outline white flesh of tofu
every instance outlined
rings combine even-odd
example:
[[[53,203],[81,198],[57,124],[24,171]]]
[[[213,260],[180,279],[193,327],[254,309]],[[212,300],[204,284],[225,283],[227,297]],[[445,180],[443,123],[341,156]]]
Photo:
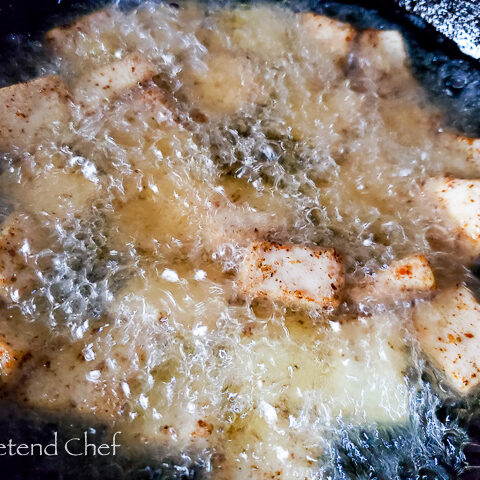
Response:
[[[228,114],[232,115],[247,106],[264,98],[261,87],[255,80],[255,73],[251,63],[247,56],[234,55],[225,53],[217,53],[206,61],[205,65],[197,69],[190,68],[182,72],[182,81],[184,82],[186,95],[191,103],[208,116]]]
[[[111,19],[111,15],[108,10],[100,10],[81,17],[68,25],[57,27],[50,30],[45,34],[45,39],[55,51],[58,54],[62,54],[70,46],[69,44],[75,36],[82,37],[93,34],[95,31],[102,30],[107,23],[108,25]]]
[[[152,63],[145,58],[138,54],[130,54],[123,59],[101,67],[80,77],[76,83],[74,89],[74,100],[84,108],[94,110],[99,108],[124,92],[129,90],[141,83],[150,79],[155,75],[156,71]]]
[[[66,127],[70,119],[70,107],[68,94],[61,79],[55,75],[51,75],[0,89],[0,151],[10,151],[14,146],[23,150],[48,138],[55,131]]]
[[[100,134],[111,136],[118,144],[127,146],[140,145],[147,146],[155,141],[157,151],[166,157],[178,143],[173,141],[178,138],[187,143],[190,137],[177,121],[174,114],[170,108],[163,91],[151,82],[148,82],[145,88],[135,89],[113,108],[106,113],[104,127]],[[151,153],[147,151],[141,155],[135,154],[131,167],[144,169],[148,164],[151,170],[155,169],[155,159],[151,157]],[[130,128],[124,128],[127,121]]]
[[[293,478],[316,478],[319,466],[314,460],[321,455],[325,433],[324,428],[341,417],[350,424],[380,423],[384,425],[407,422],[409,413],[408,392],[405,376],[408,360],[399,319],[391,315],[348,320],[325,332],[306,322],[282,325],[279,336],[253,330],[250,335],[257,338],[252,350],[245,348],[245,356],[237,360],[243,366],[238,372],[238,380],[232,379],[233,391],[241,398],[244,389],[252,388],[254,407],[247,412],[239,411],[228,434],[228,442],[224,442],[225,454],[225,474],[219,478],[231,480],[274,478],[280,480],[289,480]],[[248,378],[254,377],[252,383],[245,382],[244,372],[249,372]],[[263,384],[261,389],[256,388],[257,382]]]
[[[96,135],[98,142],[94,142],[88,137],[76,139],[75,150],[80,152],[87,158],[91,158],[104,170],[110,174],[112,170],[111,151],[103,146],[101,139],[108,137],[113,139],[115,144],[125,147],[128,161],[133,169],[152,172],[157,168],[155,160],[160,156],[165,157],[172,154],[172,151],[176,148],[180,149],[190,139],[191,134],[179,125],[172,111],[169,107],[163,91],[152,82],[148,81],[145,86],[126,92],[122,100],[103,113],[101,127],[97,130]],[[142,147],[142,153],[138,152],[133,146]],[[133,175],[125,180],[134,181]],[[155,142],[155,150],[151,147]],[[102,144],[102,148],[97,147]],[[128,128],[124,127],[128,124]]]
[[[172,334],[175,330],[180,337],[183,332],[201,331],[205,329],[216,329],[216,323],[228,315],[228,305],[224,292],[217,287],[223,279],[222,271],[202,264],[196,274],[188,268],[182,270],[182,266],[167,268],[160,272],[154,271],[143,277],[137,275],[117,294],[109,312],[110,317],[119,325],[118,333],[123,339],[131,335],[132,344],[119,347],[119,353],[129,350],[135,354],[129,354],[131,363],[145,362],[157,366],[152,373],[156,384],[148,386],[148,405],[138,405],[138,415],[133,423],[129,419],[123,430],[126,437],[133,438],[140,436],[150,443],[161,444],[183,450],[193,447],[206,448],[206,440],[212,433],[214,420],[208,420],[205,411],[215,410],[216,406],[211,404],[211,400],[201,393],[195,399],[183,394],[188,387],[200,391],[213,388],[206,368],[192,377],[183,375],[172,356],[180,355],[176,348],[183,349],[183,342],[172,341]],[[137,352],[144,352],[144,358],[136,358]],[[174,383],[175,398],[169,391]],[[165,365],[163,359],[165,355],[170,359]],[[165,328],[170,333],[165,335]],[[138,372],[132,371],[133,376]]]
[[[448,167],[448,173],[454,173],[458,167],[465,173],[480,176],[480,139],[468,137],[450,132],[444,132],[440,134],[440,144],[448,149],[449,153],[453,154],[453,159],[451,163]]]
[[[267,62],[277,59],[289,49],[291,38],[289,34],[294,20],[293,15],[283,8],[274,8],[270,5],[263,5],[249,6],[249,8],[227,9],[221,9],[211,15],[221,25],[213,30],[200,32],[201,35],[209,34],[209,44],[215,43],[223,49],[223,41],[219,38],[212,38],[212,33],[217,37],[226,24],[231,31],[230,36],[233,47]]]
[[[126,373],[131,374],[131,358],[124,357],[122,347],[118,350],[108,341],[113,338],[107,326],[93,333],[87,331],[83,339],[71,342],[59,340],[58,336],[52,336],[50,326],[41,322],[29,322],[17,311],[0,309],[0,372],[2,393],[22,405],[32,408],[41,413],[46,412],[57,415],[81,415],[88,423],[107,422],[111,425],[120,415],[127,400],[122,383],[125,379]],[[118,364],[117,376],[112,375],[112,365]],[[120,345],[119,338],[114,338]]]
[[[469,290],[463,286],[441,292],[433,301],[419,304],[415,309],[414,314],[415,326],[418,340],[422,349],[435,366],[442,370],[449,384],[460,393],[467,393],[480,383],[480,305]]]
[[[119,10],[110,8],[97,11],[80,18],[68,25],[55,28],[47,32],[45,36],[46,43],[51,49],[55,55],[68,63],[68,71],[83,72],[92,68],[115,60],[115,55],[125,50],[124,40],[119,33],[117,22],[122,19],[123,15]]]
[[[480,180],[472,180],[452,178],[447,177],[445,178],[432,178],[427,180],[423,186],[423,190],[430,201],[449,226],[453,227],[461,246],[474,255],[480,253]]]
[[[19,191],[19,197],[26,209],[37,214],[44,213],[52,217],[60,219],[81,212],[90,207],[97,198],[99,194],[99,186],[86,178],[80,173],[66,173],[61,170],[47,172],[42,179],[36,177],[28,179],[23,183],[23,189],[27,186],[31,187],[30,191],[22,197]]]
[[[5,178],[0,178],[0,188],[3,188],[11,200],[20,205],[23,210],[36,215],[49,215],[49,220],[56,219],[62,219],[86,211],[100,195],[100,184],[98,173],[94,167],[88,169],[88,173],[84,174],[85,170],[79,165],[73,165],[74,155],[70,154],[65,155],[61,152],[45,149],[39,150],[32,157],[35,161],[35,168],[30,168],[31,162],[22,162],[18,172],[11,176],[4,175]],[[18,183],[16,175],[23,180]]]
[[[208,249],[215,252],[220,250],[228,245],[235,247],[240,247],[245,248],[253,241],[265,240],[271,234],[285,229],[287,222],[285,218],[280,218],[276,215],[272,213],[259,211],[252,211],[240,206],[226,205],[218,206],[211,216],[207,218],[204,233],[204,241]]]
[[[405,68],[408,57],[407,52],[403,38],[399,31],[392,30],[367,30],[361,34],[359,42],[360,53],[369,53],[368,58],[371,67],[378,70],[386,73],[390,73],[396,70]]]
[[[138,248],[147,252],[155,252],[161,249],[167,250],[185,247],[192,248],[198,233],[199,227],[193,208],[186,208],[189,193],[186,188],[181,192],[186,196],[176,197],[175,193],[181,191],[174,178],[163,172],[158,172],[157,176],[152,176],[151,184],[155,188],[155,192],[148,188],[138,193],[133,190],[134,186],[128,185],[126,190],[129,195],[126,200],[122,200],[117,203],[115,212],[111,217],[111,224],[113,232],[113,244],[120,246],[131,242]]]
[[[383,301],[387,300],[391,302],[409,300],[422,294],[428,293],[434,290],[435,286],[435,279],[428,261],[424,255],[412,255],[405,258],[392,262],[386,269],[377,271],[373,277],[369,278],[366,284],[353,288],[349,295],[354,302],[366,302],[370,300],[379,301]]]
[[[251,297],[264,297],[274,301],[279,301],[288,305],[309,309],[320,308],[335,308],[340,304],[342,291],[344,283],[344,267],[342,258],[332,249],[311,248],[299,245],[284,245],[268,242],[253,243],[248,247],[246,255],[240,267],[238,283],[242,294]]]
[[[301,15],[301,27],[310,37],[319,42],[321,46],[322,50],[327,50],[329,54],[335,57],[344,57],[348,54],[353,41],[356,35],[356,31],[351,25],[322,15],[318,15],[311,13],[306,13]]]
[[[416,83],[411,73],[410,67],[408,63],[408,56],[406,47],[401,33],[397,31],[377,30],[367,30],[360,34],[357,47],[357,65],[360,69],[363,82],[369,82],[368,88],[375,88],[381,96],[389,96],[417,84]]]
[[[112,375],[112,365],[117,365],[123,372],[127,372],[130,366],[130,361],[115,352],[109,352],[108,360],[97,344],[100,338],[103,349],[107,347],[109,337],[105,335],[87,336],[83,339],[71,345],[65,345],[61,349],[54,343],[50,345],[45,345],[42,350],[32,354],[39,360],[43,358],[42,362],[36,362],[32,369],[20,385],[16,385],[15,393],[22,402],[29,407],[44,411],[55,412],[63,415],[73,413],[83,416],[90,421],[103,421],[112,422],[119,418],[125,406],[126,399],[122,383],[125,379],[125,375]]]
[[[1,227],[0,236],[0,298],[7,302],[17,302],[26,294],[32,291],[37,280],[33,270],[29,264],[29,257],[31,245],[31,236],[38,235],[38,232],[32,234],[32,224],[28,217],[17,214],[11,214]]]
[[[202,223],[202,233],[204,246],[210,252],[221,255],[227,253],[238,253],[238,259],[242,260],[239,248],[246,248],[251,242],[270,240],[281,237],[292,222],[289,214],[291,209],[283,197],[276,192],[261,195],[249,184],[227,175],[226,179],[222,179],[221,194],[210,196],[207,209],[203,210],[204,216]]]
[[[331,337],[330,350],[332,358],[331,368],[326,375],[325,389],[334,400],[333,414],[341,413],[360,423],[378,422],[386,424],[407,421],[409,413],[408,392],[405,376],[408,364],[408,354],[404,339],[404,333],[402,327],[403,319],[391,313],[386,314],[376,314],[369,317],[359,317],[352,321],[340,322],[340,331]]]

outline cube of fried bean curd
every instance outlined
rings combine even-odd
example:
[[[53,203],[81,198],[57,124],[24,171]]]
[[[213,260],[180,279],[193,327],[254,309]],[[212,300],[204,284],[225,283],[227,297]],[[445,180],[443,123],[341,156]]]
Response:
[[[115,19],[115,11],[103,9],[81,17],[68,25],[57,27],[48,31],[45,36],[45,41],[55,54],[73,61],[74,59],[80,62],[99,60],[109,56],[110,52],[119,48],[121,39],[118,35],[114,35]]]
[[[9,86],[0,89],[0,151],[9,151],[14,147],[25,149],[31,145],[39,143],[50,135],[68,124],[70,117],[69,95],[60,77],[53,75]]]
[[[480,176],[480,139],[468,137],[451,132],[441,132],[439,135],[440,145],[445,148],[446,148],[450,158],[452,158],[451,164],[448,171],[453,174],[458,167],[460,172]]]
[[[391,263],[387,268],[377,271],[374,275],[367,279],[366,284],[353,288],[349,294],[350,299],[356,302],[368,302],[369,300],[380,301],[400,301],[409,300],[419,295],[428,293],[434,290],[435,286],[435,280],[434,275],[427,259],[424,255],[416,255],[409,256]]]
[[[360,36],[359,43],[360,53],[368,56],[370,67],[387,72],[391,72],[395,70],[404,68],[408,58],[406,48],[401,33],[395,30],[377,30],[371,29],[363,32]]]
[[[10,376],[13,372],[19,359],[19,355],[4,339],[0,339],[0,379],[4,380]]]
[[[88,110],[99,108],[124,92],[147,80],[151,79],[155,75],[156,71],[154,65],[144,57],[139,54],[131,54],[120,60],[100,67],[86,74],[79,78],[74,87],[74,101],[79,104],[84,108]]]
[[[301,26],[304,32],[313,39],[321,44],[322,48],[328,50],[333,56],[340,57],[347,55],[354,40],[356,35],[356,30],[349,24],[321,15],[310,13],[305,13],[301,15]]]
[[[98,351],[97,339],[89,336],[90,343],[86,343],[84,338],[63,349],[54,344],[46,344],[41,351],[34,354],[44,360],[30,367],[29,375],[25,376],[20,383],[15,385],[14,395],[27,407],[46,412],[68,414],[74,414],[90,422],[99,421],[108,423],[119,418],[127,401],[122,388],[122,381],[126,381],[123,372],[128,371],[129,363],[127,357],[119,357],[111,352],[109,361],[115,364],[122,373],[116,376],[105,359],[105,355]]]
[[[359,39],[357,43],[357,49],[355,58],[356,66],[361,73],[362,81],[368,82],[370,89],[373,85],[382,96],[387,96],[416,84],[408,64],[408,55],[404,40],[400,32],[393,30],[366,30],[359,35]]]
[[[264,297],[274,301],[279,301],[290,306],[308,309],[323,308],[335,308],[340,304],[342,291],[344,284],[344,269],[343,258],[333,249],[312,248],[301,245],[282,245],[270,242],[257,242],[249,245],[246,255],[240,267],[238,282],[241,293],[250,297]]]
[[[480,180],[472,180],[447,177],[442,178],[438,177],[434,177],[427,180],[423,185],[423,191],[445,222],[453,228],[460,246],[473,255],[480,253]]]
[[[53,47],[61,49],[64,48],[65,43],[69,41],[71,37],[78,33],[83,33],[81,34],[89,33],[91,29],[99,28],[109,20],[110,16],[109,12],[106,10],[99,10],[81,17],[70,23],[59,27],[56,27],[48,31],[45,35],[45,40],[53,45]]]
[[[204,241],[208,249],[212,251],[216,251],[223,248],[227,245],[239,246],[244,248],[248,246],[251,242],[269,238],[269,235],[285,229],[287,225],[287,219],[271,212],[257,211],[253,211],[241,206],[223,204],[215,210],[213,214],[206,219],[203,232],[202,231]]]
[[[225,53],[218,53],[207,60],[206,69],[188,68],[181,72],[185,95],[191,103],[195,105],[201,112],[210,115],[233,114],[253,102],[257,103],[266,99],[262,93],[261,85],[256,82],[255,73],[251,62],[247,55],[242,56]]]
[[[449,384],[458,391],[466,394],[480,383],[480,305],[470,291],[464,286],[458,286],[440,293],[430,302],[419,303],[414,310],[414,321],[418,340],[422,349],[436,367],[443,371]]]
[[[28,258],[30,246],[31,248],[29,237],[33,228],[28,217],[15,213],[10,215],[2,225],[0,232],[0,298],[7,302],[14,302],[20,300],[23,296],[34,288],[36,282],[36,278],[33,271],[30,267]]]

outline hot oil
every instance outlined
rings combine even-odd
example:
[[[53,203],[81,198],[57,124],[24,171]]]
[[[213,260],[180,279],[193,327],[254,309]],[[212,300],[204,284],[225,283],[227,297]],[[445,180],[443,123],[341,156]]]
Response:
[[[39,219],[47,231],[31,253],[40,282],[32,295],[2,312],[29,329],[40,324],[39,346],[32,346],[32,360],[21,383],[9,387],[8,397],[31,409],[78,416],[87,423],[94,418],[122,432],[126,451],[153,450],[154,456],[177,457],[183,453],[203,460],[214,478],[347,478],[368,464],[402,478],[403,460],[419,454],[419,460],[404,467],[405,475],[435,465],[434,456],[457,469],[462,458],[441,447],[429,448],[428,442],[440,444],[449,429],[459,429],[455,422],[441,421],[436,415],[439,398],[421,376],[424,366],[409,335],[409,306],[399,305],[375,315],[357,315],[344,304],[339,315],[296,312],[278,305],[247,303],[237,297],[235,277],[244,242],[243,225],[278,241],[333,246],[345,254],[348,287],[381,266],[409,254],[424,253],[429,258],[440,286],[452,284],[464,275],[467,258],[457,254],[453,245],[432,240],[436,219],[422,197],[420,183],[429,176],[455,168],[468,178],[478,174],[461,153],[439,140],[444,129],[440,112],[428,102],[424,91],[405,68],[400,86],[373,76],[372,60],[359,53],[340,55],[327,43],[320,44],[309,36],[298,15],[287,8],[268,5],[228,8],[187,3],[179,7],[146,3],[130,11],[109,7],[108,20],[75,37],[55,63],[68,85],[73,86],[78,76],[133,51],[151,60],[159,70],[154,78],[85,117],[79,109],[65,134],[19,156],[12,153],[1,177],[2,191],[13,207]],[[384,437],[400,448],[375,449]]]

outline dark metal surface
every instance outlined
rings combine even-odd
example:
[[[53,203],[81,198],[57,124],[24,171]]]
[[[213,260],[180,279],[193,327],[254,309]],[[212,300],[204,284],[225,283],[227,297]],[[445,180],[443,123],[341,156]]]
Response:
[[[305,8],[306,4],[314,10],[351,22],[360,28],[399,28],[408,42],[415,75],[427,88],[432,100],[444,110],[452,127],[474,136],[480,136],[480,63],[466,56],[480,57],[480,0],[300,0],[282,0],[293,7]],[[48,63],[39,41],[46,30],[105,4],[107,0],[0,0],[0,85],[26,80],[41,73],[42,62]],[[0,463],[0,479],[63,479],[102,478],[106,479],[140,478],[157,479],[198,478],[197,470],[192,470],[191,476],[175,477],[169,464],[160,466],[141,462],[135,466],[116,464],[76,464],[64,458],[60,473],[56,465],[49,464],[46,458],[42,464],[14,459],[7,463]],[[383,471],[382,456],[397,448],[400,442],[407,444],[416,440],[399,431],[393,439],[378,438],[378,442],[363,442],[366,433],[354,431],[345,441],[340,452],[335,452],[343,463],[337,466],[343,468],[353,457],[349,450],[366,444],[361,454],[370,461],[351,467],[357,478],[393,478]],[[458,472],[451,466],[455,459],[447,459],[442,444],[434,449],[426,452],[422,458],[418,452],[416,461],[438,463],[443,470],[430,473],[424,469],[419,477],[407,457],[403,465],[404,471],[395,478],[456,478]],[[463,472],[462,479],[480,480],[480,472],[475,465],[480,465],[480,420],[470,420],[467,429],[472,441],[463,452],[473,467]],[[32,419],[22,418],[25,435],[35,435],[38,427]],[[0,415],[0,431],[7,435],[9,422],[13,415],[8,411],[8,419],[2,411]],[[448,414],[453,418],[462,409],[456,405]],[[15,61],[17,54],[23,55],[21,69]],[[377,477],[373,476],[372,469],[378,462]],[[369,472],[359,472],[364,466],[369,466]],[[447,35],[450,40],[438,34],[437,30]],[[46,423],[41,426],[46,431],[50,428]],[[454,42],[459,42],[460,51]],[[458,455],[455,449],[451,456]]]
[[[418,16],[430,24],[437,30],[454,41],[462,52],[476,59],[480,59],[480,3],[476,0],[397,0],[400,6],[408,11]]]

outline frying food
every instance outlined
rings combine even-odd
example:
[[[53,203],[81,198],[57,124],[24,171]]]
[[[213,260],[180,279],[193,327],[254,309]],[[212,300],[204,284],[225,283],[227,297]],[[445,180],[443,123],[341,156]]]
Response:
[[[329,470],[328,453],[348,424],[362,428],[409,428],[418,416],[416,397],[435,391],[463,399],[479,390],[480,308],[467,270],[480,252],[480,143],[449,130],[410,70],[408,50],[400,31],[355,29],[352,25],[312,13],[297,13],[272,5],[213,7],[188,2],[179,6],[145,3],[133,10],[108,7],[48,32],[44,41],[53,63],[38,79],[0,89],[1,193],[7,204],[0,234],[0,369],[2,398],[40,414],[80,418],[86,425],[102,424],[122,434],[122,448],[154,448],[170,455],[204,459],[214,479],[318,479]]]

